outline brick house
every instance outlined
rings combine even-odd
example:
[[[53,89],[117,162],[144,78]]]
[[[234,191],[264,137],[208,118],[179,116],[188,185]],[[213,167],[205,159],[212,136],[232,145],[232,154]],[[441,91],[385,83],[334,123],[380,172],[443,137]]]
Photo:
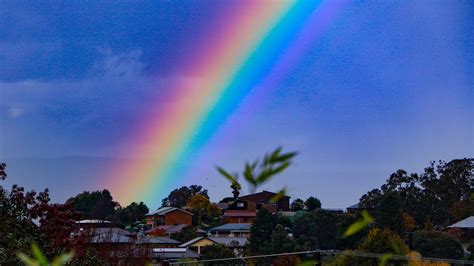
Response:
[[[262,192],[248,195],[240,197],[236,200],[228,204],[227,208],[223,216],[223,221],[226,223],[252,223],[256,216],[257,211],[262,208],[266,208],[269,212],[274,213],[285,211],[289,211],[289,201],[290,197],[284,195],[280,200],[275,203],[271,202],[272,198],[277,194],[272,192],[266,191]]]
[[[181,224],[192,225],[192,218],[193,214],[187,211],[178,208],[172,207],[163,207],[150,213],[145,216],[146,220],[146,224],[153,227],[163,225],[176,225]]]
[[[285,195],[280,198],[276,203],[272,203],[271,200],[273,197],[277,195],[277,193],[272,192],[263,190],[264,191],[239,197],[239,199],[245,200],[247,201],[251,201],[261,205],[267,208],[271,205],[275,206],[276,207],[276,211],[289,211],[290,209],[290,197]]]

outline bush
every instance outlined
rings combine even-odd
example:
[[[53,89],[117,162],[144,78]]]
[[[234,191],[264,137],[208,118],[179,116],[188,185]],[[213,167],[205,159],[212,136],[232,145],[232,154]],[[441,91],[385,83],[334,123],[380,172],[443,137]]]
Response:
[[[463,248],[462,247],[458,240],[457,240],[448,234],[444,233],[445,232],[420,230],[413,233],[413,249],[419,252],[425,257],[443,258],[450,259],[462,259],[464,254]]]

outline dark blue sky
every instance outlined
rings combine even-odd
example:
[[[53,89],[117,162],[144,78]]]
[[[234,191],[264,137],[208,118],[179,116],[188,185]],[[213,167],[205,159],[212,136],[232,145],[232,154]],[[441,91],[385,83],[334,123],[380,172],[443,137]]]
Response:
[[[277,189],[286,184],[292,198],[318,196],[325,207],[344,207],[356,202],[364,192],[381,184],[394,171],[400,168],[419,172],[432,160],[474,157],[474,3],[470,1],[371,1],[350,3],[285,78],[268,94],[246,100],[241,108],[216,134],[198,157],[184,184],[199,183],[209,188],[212,199],[216,200],[230,193],[227,183],[214,172],[214,165],[218,164],[238,171],[244,162],[280,145],[301,153],[290,170],[267,185],[266,189]],[[232,12],[232,1],[151,1],[131,2],[93,1],[85,5],[79,1],[55,2],[0,1],[0,161],[7,162],[10,176],[8,183],[19,183],[30,188],[49,187],[54,200],[60,201],[85,189],[102,189],[95,186],[104,169],[111,165],[139,160],[126,151],[134,142],[128,138],[128,129],[137,125],[140,117],[169,86],[191,78],[188,65],[181,64],[185,58],[191,65],[198,53],[190,43],[201,43],[225,12]]]

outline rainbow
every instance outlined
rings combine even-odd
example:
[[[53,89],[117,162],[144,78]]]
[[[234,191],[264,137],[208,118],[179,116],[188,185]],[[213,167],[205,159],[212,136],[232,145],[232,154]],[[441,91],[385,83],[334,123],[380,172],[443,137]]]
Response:
[[[152,206],[158,205],[171,189],[179,184],[186,169],[182,164],[206,144],[216,131],[238,108],[241,103],[252,93],[256,86],[269,89],[295,65],[309,46],[331,22],[342,8],[345,2],[336,0],[318,1],[244,1],[221,19],[217,35],[219,40],[198,46],[199,58],[193,62],[191,71],[196,78],[191,82],[184,82],[173,89],[167,100],[175,104],[157,104],[157,109],[152,117],[145,117],[142,128],[134,133],[133,138],[139,141],[135,153],[149,159],[121,166],[115,166],[105,181],[119,202],[124,203],[141,200]]]

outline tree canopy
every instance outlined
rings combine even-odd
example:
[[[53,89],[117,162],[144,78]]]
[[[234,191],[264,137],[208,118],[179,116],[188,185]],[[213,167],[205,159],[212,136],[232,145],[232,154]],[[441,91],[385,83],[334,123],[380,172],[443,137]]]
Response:
[[[188,187],[184,186],[178,189],[175,189],[169,193],[168,197],[167,197],[162,200],[162,206],[181,208],[185,206],[190,198],[195,195],[201,195],[207,198],[209,198],[207,193],[209,192],[201,186],[197,185],[192,185]]]

